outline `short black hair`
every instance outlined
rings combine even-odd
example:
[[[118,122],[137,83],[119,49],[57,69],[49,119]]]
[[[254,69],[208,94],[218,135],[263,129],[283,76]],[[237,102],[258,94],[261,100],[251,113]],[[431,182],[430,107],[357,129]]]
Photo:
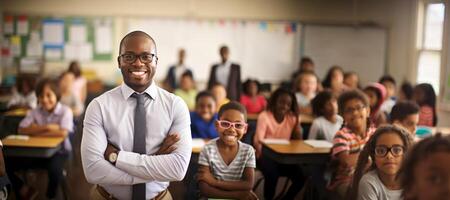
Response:
[[[55,80],[53,80],[49,78],[43,78],[37,83],[36,90],[36,95],[38,98],[43,95],[44,91],[44,89],[46,86],[50,87],[50,89],[54,92],[56,96],[58,101],[60,100],[61,96],[61,94],[58,85]]]
[[[405,96],[405,97],[407,100],[411,100],[413,99],[414,89],[414,88],[410,82],[406,81],[404,81],[400,87],[400,91],[402,91]]]
[[[188,70],[184,72],[181,74],[181,77],[188,77],[192,79],[193,81],[194,79],[194,77],[192,72]]]
[[[242,87],[244,94],[248,95],[250,94],[249,87],[251,83],[255,83],[257,87],[257,92],[261,91],[260,90],[260,86],[261,84],[255,79],[248,79],[243,83]]]
[[[331,87],[332,77],[334,71],[340,71],[344,76],[344,72],[343,70],[340,66],[334,65],[336,66],[332,66],[328,71],[326,75],[324,80],[323,80],[322,84],[324,88],[329,88]]]
[[[312,111],[313,113],[316,117],[323,116],[326,114],[322,111],[324,110],[324,106],[327,102],[331,100],[335,97],[331,91],[327,90],[320,92],[311,100]]]
[[[314,64],[313,60],[309,57],[305,56],[306,57],[302,57],[299,64],[301,68],[305,63],[309,63]]]
[[[338,101],[338,106],[339,114],[342,115],[343,115],[346,103],[351,100],[356,99],[360,100],[366,107],[369,107],[369,102],[368,97],[364,93],[359,90],[352,90],[344,92],[339,96]]]
[[[402,101],[404,102],[399,102],[395,104],[392,108],[390,115],[390,119],[392,123],[393,122],[396,120],[402,121],[403,120],[410,115],[414,114],[418,114],[420,109],[418,105],[415,102],[411,101]]]
[[[219,53],[222,54],[225,50],[229,51],[229,50],[228,46],[224,45],[222,45],[219,49]]]
[[[215,103],[216,100],[213,94],[209,91],[205,91],[207,90],[203,91],[202,91],[197,94],[195,100],[196,103],[198,103],[199,99],[204,97],[208,97],[212,98]]]
[[[228,110],[236,110],[240,112],[244,115],[244,120],[247,121],[247,113],[246,109],[243,105],[236,101],[232,101],[230,102],[225,104],[220,107],[218,114],[218,118],[220,119],[224,112]]]
[[[126,39],[127,39],[131,37],[138,36],[142,36],[146,37],[151,40],[155,47],[155,53],[157,56],[157,51],[156,44],[155,40],[148,34],[142,31],[133,31],[129,33],[122,38],[119,45],[119,57],[121,54],[122,48]]]
[[[392,82],[395,86],[396,84],[396,82],[394,78],[390,75],[385,75],[381,77],[378,82],[382,84],[382,83],[387,81],[390,82]]]

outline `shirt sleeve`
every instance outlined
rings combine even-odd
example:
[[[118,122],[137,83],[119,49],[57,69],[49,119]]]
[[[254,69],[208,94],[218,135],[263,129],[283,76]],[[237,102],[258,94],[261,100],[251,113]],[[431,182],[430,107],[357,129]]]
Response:
[[[367,174],[363,176],[359,183],[358,188],[358,200],[377,200],[379,199],[377,193],[377,188],[375,184],[376,180],[375,180],[368,175],[370,174]]]
[[[72,111],[68,107],[64,107],[64,110],[63,115],[60,122],[60,127],[66,130],[70,133],[73,133],[73,115]]]
[[[120,151],[118,157],[116,164],[116,167],[132,175],[148,181],[181,181],[185,175],[189,164],[192,151],[192,141],[190,129],[190,118],[187,106],[182,100],[181,98],[177,97],[173,103],[172,111],[173,121],[169,133],[178,133],[181,139],[175,144],[176,150],[169,154],[163,155],[142,155],[137,153],[124,151]]]
[[[318,138],[319,133],[320,129],[319,128],[318,121],[316,120],[314,120],[309,131],[308,139],[315,140]]]
[[[254,147],[249,146],[247,153],[247,161],[245,165],[245,167],[256,168],[256,164],[255,151],[253,148]]]
[[[333,140],[332,155],[334,157],[338,154],[345,151],[349,151],[350,149],[350,147],[347,138],[345,138],[341,131],[338,131],[335,136]]]
[[[81,145],[81,156],[84,173],[88,182],[94,184],[106,184],[125,185],[129,185],[146,182],[144,180],[134,177],[127,173],[115,167],[106,160],[104,158],[104,152],[108,144],[105,130],[103,128],[103,119],[101,115],[102,111],[99,103],[94,99],[89,105],[86,111],[84,122],[83,135]]]
[[[29,110],[26,115],[24,119],[23,118],[19,124],[19,128],[25,128],[31,126],[31,125],[34,121],[33,114],[34,110]]]
[[[254,138],[254,146],[256,150],[260,152],[262,148],[262,142],[265,138],[266,133],[267,129],[267,124],[266,119],[267,114],[265,111],[258,116],[257,123],[257,125]]]
[[[209,154],[208,156],[209,149],[209,145],[208,145],[204,146],[204,147],[200,153],[198,161],[198,164],[204,166],[209,166]]]

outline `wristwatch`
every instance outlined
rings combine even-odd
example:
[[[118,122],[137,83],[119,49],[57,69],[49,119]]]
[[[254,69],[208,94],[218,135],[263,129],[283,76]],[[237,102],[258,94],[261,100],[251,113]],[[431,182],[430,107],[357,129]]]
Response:
[[[118,156],[118,152],[113,152],[109,154],[108,159],[110,163],[115,164],[117,160]]]

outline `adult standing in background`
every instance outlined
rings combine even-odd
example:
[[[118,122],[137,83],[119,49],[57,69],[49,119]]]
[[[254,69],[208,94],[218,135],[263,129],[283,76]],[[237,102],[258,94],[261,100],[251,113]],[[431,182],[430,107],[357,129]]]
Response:
[[[83,168],[87,181],[97,186],[91,192],[91,199],[131,199],[135,200],[154,199],[172,200],[172,197],[167,189],[170,181],[181,181],[184,177],[188,167],[192,150],[189,111],[182,99],[157,86],[153,80],[156,70],[158,58],[156,44],[152,37],[141,31],[134,31],[129,33],[121,40],[119,54],[117,59],[124,81],[121,85],[103,94],[92,101],[87,108],[85,116],[81,152]]]
[[[229,61],[229,48],[226,46],[222,46],[220,49],[221,63],[213,65],[211,71],[208,83],[208,89],[211,89],[215,84],[219,83],[225,87],[227,92],[227,98],[235,101],[239,101],[240,97],[241,89],[241,74],[240,65]]]
[[[185,64],[185,60],[186,54],[185,49],[180,49],[178,52],[178,60],[177,64],[174,65],[169,68],[165,81],[166,86],[169,91],[174,91],[174,90],[179,88],[181,76],[186,72],[191,74],[193,76],[192,72]]]
[[[82,76],[81,71],[80,65],[78,61],[72,61],[69,66],[68,71],[69,72],[73,73],[75,75],[75,79],[72,85],[72,90],[76,98],[77,97],[79,99],[83,106],[84,109],[85,102],[87,95],[87,80]]]

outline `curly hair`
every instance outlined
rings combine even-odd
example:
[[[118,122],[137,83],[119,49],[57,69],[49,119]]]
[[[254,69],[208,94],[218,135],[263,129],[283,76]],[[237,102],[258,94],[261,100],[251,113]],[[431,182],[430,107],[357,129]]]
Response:
[[[298,106],[294,93],[287,89],[283,88],[278,88],[278,89],[274,91],[274,92],[269,99],[268,103],[267,110],[273,113],[276,113],[276,104],[280,96],[284,95],[284,94],[288,95],[292,99],[292,103],[290,109],[292,113],[296,116],[298,116],[299,115],[298,110]]]
[[[324,107],[326,103],[333,99],[337,100],[336,99],[336,98],[332,92],[328,90],[326,90],[317,94],[311,101],[311,105],[313,114],[317,117],[326,115],[325,114],[324,111]]]
[[[408,153],[408,149],[412,146],[413,142],[412,138],[411,138],[409,133],[404,129],[400,127],[393,125],[385,125],[387,126],[382,126],[378,128],[375,132],[370,138],[360,153],[355,170],[353,178],[353,182],[350,188],[349,193],[349,199],[353,200],[357,200],[358,190],[358,186],[361,179],[366,172],[376,169],[375,158],[375,150],[376,144],[381,135],[393,133],[398,135],[401,139],[404,145],[404,151]],[[369,168],[367,168],[367,165],[370,161],[371,158],[372,162]],[[405,153],[403,158],[407,157]]]

